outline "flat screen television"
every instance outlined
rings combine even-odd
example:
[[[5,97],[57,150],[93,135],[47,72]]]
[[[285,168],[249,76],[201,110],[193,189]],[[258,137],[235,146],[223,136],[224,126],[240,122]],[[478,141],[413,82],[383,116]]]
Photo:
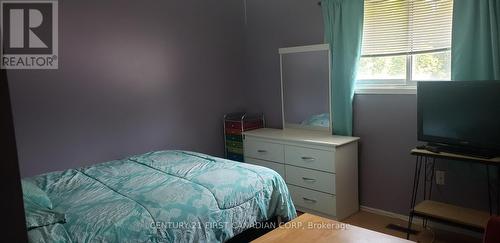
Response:
[[[500,81],[438,81],[434,82],[419,82],[417,90],[418,104],[418,139],[429,143],[430,145],[437,146],[444,151],[474,155],[486,157],[494,157],[500,154]]]

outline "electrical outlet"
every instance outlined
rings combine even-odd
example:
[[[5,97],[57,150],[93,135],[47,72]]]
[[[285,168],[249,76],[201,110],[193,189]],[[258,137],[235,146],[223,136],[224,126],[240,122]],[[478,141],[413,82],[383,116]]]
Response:
[[[442,171],[436,170],[435,173],[436,184],[439,185],[445,185],[445,171]]]

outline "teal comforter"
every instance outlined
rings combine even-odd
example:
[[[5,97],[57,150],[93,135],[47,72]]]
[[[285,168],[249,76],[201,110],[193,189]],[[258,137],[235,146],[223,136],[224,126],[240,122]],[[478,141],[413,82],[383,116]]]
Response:
[[[251,227],[254,223],[268,220],[276,216],[280,216],[287,221],[297,216],[285,182],[276,172],[266,168],[222,159],[197,153],[181,151],[159,151],[83,168],[45,174],[28,179],[46,192],[52,202],[54,210],[65,214],[66,222],[54,224],[29,230],[29,237],[31,242],[223,242]]]

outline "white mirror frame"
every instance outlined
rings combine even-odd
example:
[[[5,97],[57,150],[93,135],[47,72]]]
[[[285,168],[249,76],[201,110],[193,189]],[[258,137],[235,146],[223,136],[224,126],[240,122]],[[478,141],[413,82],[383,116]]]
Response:
[[[332,53],[331,53],[329,44],[318,44],[316,45],[299,46],[293,47],[283,48],[279,48],[280,60],[280,72],[281,86],[282,120],[283,128],[303,129],[323,131],[328,132],[331,134],[333,130],[333,116],[331,107],[332,103],[331,90],[331,57]],[[285,118],[284,109],[285,111],[284,96],[283,73],[283,55],[286,54],[306,52],[314,52],[317,51],[327,51],[328,53],[329,78],[328,82],[329,90],[329,112],[330,123],[328,128],[313,126],[296,124],[286,123]]]

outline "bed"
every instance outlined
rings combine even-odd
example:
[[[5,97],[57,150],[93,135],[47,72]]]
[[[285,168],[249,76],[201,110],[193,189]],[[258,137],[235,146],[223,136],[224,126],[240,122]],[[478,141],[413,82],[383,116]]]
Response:
[[[29,238],[31,242],[224,242],[261,222],[277,217],[287,221],[296,217],[296,212],[284,180],[274,171],[266,168],[218,158],[198,153],[183,151],[158,151],[82,168],[44,174],[30,178],[22,179],[23,193]]]

